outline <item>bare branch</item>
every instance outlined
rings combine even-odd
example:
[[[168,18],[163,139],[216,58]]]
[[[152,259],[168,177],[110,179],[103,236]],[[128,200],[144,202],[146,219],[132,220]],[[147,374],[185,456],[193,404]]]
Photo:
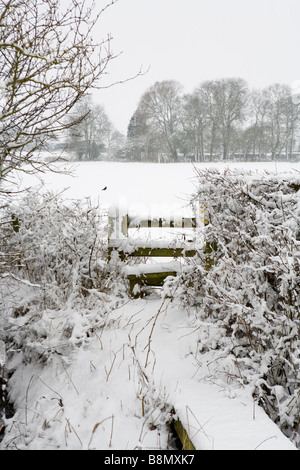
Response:
[[[70,126],[70,122],[64,118],[80,99],[94,88],[100,87],[99,82],[109,64],[115,57],[111,50],[111,35],[96,43],[92,38],[99,19],[105,10],[114,4],[116,0],[109,1],[106,6],[97,11],[96,4],[91,4],[86,1],[68,0],[62,4],[59,0],[17,0],[0,1],[0,147],[0,181],[7,177],[10,172],[21,167],[23,163],[34,162],[36,150],[41,149],[45,142]]]

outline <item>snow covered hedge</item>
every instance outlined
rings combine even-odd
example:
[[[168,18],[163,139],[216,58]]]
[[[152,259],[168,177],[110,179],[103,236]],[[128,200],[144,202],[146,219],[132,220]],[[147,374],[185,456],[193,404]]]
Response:
[[[2,312],[0,323],[2,330],[0,338],[6,342],[9,350],[21,351],[24,361],[48,362],[56,353],[67,357],[72,350],[85,342],[93,329],[103,318],[110,308],[127,295],[124,282],[115,282],[122,277],[118,265],[107,270],[107,229],[97,207],[92,206],[89,200],[65,202],[59,196],[52,193],[44,193],[28,192],[21,202],[10,201],[2,210],[2,226],[0,263],[0,287],[2,298],[0,307]]]
[[[205,247],[190,264],[179,278],[169,282],[166,287],[166,294],[195,313],[195,325],[199,329],[195,355],[204,376],[208,375],[215,381],[227,386],[239,384],[250,387],[254,397],[287,436],[300,446],[300,336],[300,176],[288,174],[260,174],[235,171],[198,170],[199,189],[195,199],[206,205]]]

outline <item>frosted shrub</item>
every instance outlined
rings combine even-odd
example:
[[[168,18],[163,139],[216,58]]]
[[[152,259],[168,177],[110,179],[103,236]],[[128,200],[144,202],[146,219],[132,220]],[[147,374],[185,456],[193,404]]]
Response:
[[[3,220],[1,259],[0,286],[2,297],[0,304],[3,318],[8,317],[13,318],[4,323],[1,339],[21,351],[24,361],[46,361],[55,354],[68,356],[74,348],[82,346],[93,331],[95,325],[99,325],[113,304],[121,300],[126,294],[126,288],[116,265],[113,271],[108,271],[107,256],[107,232],[104,219],[100,216],[98,207],[93,207],[89,200],[64,203],[60,197],[50,193],[40,195],[30,191],[20,203],[10,203],[3,209],[2,222]]]
[[[6,232],[4,246],[7,263],[5,268],[19,277],[27,279],[31,284],[45,284],[49,287],[57,287],[60,295],[67,299],[74,295],[79,293],[83,294],[91,288],[101,288],[105,291],[105,283],[107,251],[107,233],[104,221],[101,217],[97,208],[92,206],[89,200],[83,201],[73,201],[67,204],[54,194],[44,194],[40,196],[35,193],[29,193],[29,195],[21,201],[20,205],[11,205],[7,208],[6,221]]]
[[[199,189],[196,198],[206,205],[205,247],[191,262],[184,273],[166,286],[168,295],[173,295],[175,300],[195,310],[199,324],[199,343],[196,350],[202,352],[202,363],[208,350],[215,359],[215,376],[223,380],[252,386],[253,395],[288,437],[300,446],[300,377],[299,373],[300,355],[300,178],[290,174],[275,175],[266,173],[262,175],[227,170],[223,173],[214,170],[198,171]]]

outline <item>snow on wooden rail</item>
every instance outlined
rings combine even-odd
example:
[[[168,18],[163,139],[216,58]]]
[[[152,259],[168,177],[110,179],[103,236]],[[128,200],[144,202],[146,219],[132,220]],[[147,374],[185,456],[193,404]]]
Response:
[[[109,256],[114,251],[116,251],[122,260],[129,256],[134,257],[170,257],[175,258],[184,256],[191,257],[196,254],[195,242],[182,242],[166,240],[154,240],[148,241],[141,239],[114,239],[109,241]]]
[[[125,274],[130,284],[130,291],[133,296],[139,296],[141,291],[142,286],[146,285],[151,286],[157,287],[161,287],[164,283],[167,277],[174,277],[181,272],[181,267],[180,263],[176,261],[166,263],[148,264],[145,263],[132,266],[126,266],[124,269]]]
[[[152,229],[156,228],[183,229],[195,230],[201,220],[197,221],[195,217],[160,217],[144,219],[126,214],[120,214],[118,210],[109,215],[108,255],[109,261],[115,252],[122,261],[130,257],[153,257],[157,258],[164,257],[174,258],[185,257],[191,257],[195,256],[197,248],[194,240],[186,240],[184,236],[182,240],[150,240],[130,238],[128,229],[133,228],[139,229],[143,228]],[[130,282],[130,292],[133,293],[144,285],[157,286],[162,286],[166,278],[170,276],[176,276],[178,272],[178,268],[164,263],[154,265],[148,264],[139,264],[138,268],[126,267],[126,275]]]
[[[109,214],[108,246],[109,257],[113,251],[117,251],[122,260],[128,256],[157,257],[170,257],[191,256],[195,256],[195,249],[189,242],[185,243],[172,240],[153,240],[149,241],[136,239],[130,239],[128,229],[131,228],[146,228],[195,229],[199,222],[194,217],[166,218],[161,217],[150,219],[142,219],[136,216],[131,216],[127,214],[120,214],[118,210]]]
[[[130,216],[127,214],[122,215],[117,212],[114,214],[109,214],[109,239],[120,239],[128,237],[128,228],[178,228],[183,229],[190,228],[194,229],[198,225],[196,218],[192,217],[162,218],[163,217],[155,218],[142,219],[136,216]]]

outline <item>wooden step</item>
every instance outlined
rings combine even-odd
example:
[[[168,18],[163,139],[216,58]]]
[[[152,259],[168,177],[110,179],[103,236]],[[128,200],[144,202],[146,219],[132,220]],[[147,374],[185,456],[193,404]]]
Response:
[[[130,284],[130,294],[135,297],[139,297],[141,294],[141,289],[146,286],[157,287],[162,287],[167,277],[176,277],[181,270],[180,264],[177,262],[171,262],[169,263],[161,263],[153,264],[149,263],[141,264],[134,266],[127,266],[124,268],[124,272]]]

